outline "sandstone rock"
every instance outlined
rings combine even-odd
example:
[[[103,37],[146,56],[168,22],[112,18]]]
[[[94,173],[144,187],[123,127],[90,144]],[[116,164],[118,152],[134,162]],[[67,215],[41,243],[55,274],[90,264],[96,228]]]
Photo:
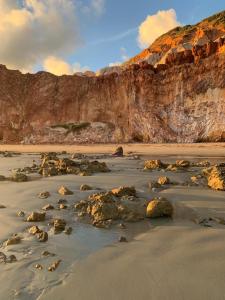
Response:
[[[213,167],[209,173],[207,178],[208,180],[208,186],[213,189],[216,190],[218,190],[225,191],[225,169],[223,168],[217,167]]]
[[[160,177],[159,177],[158,181],[157,181],[159,185],[165,185],[170,184],[170,181],[168,177],[164,176]]]
[[[0,175],[0,181],[5,181],[6,179],[6,177],[2,175]]]
[[[46,214],[43,212],[32,212],[27,218],[27,222],[40,222],[45,220],[45,218]]]
[[[74,193],[66,187],[65,186],[61,186],[58,191],[59,194],[64,195],[71,195]]]
[[[60,204],[59,207],[59,209],[67,209],[69,207],[65,204]]]
[[[1,204],[0,205],[0,209],[5,209],[7,207]]]
[[[159,160],[147,160],[149,161],[145,161],[144,168],[146,170],[155,170],[160,169],[165,167],[165,165]]]
[[[181,160],[177,160],[176,162],[176,166],[179,167],[184,168],[188,168],[190,166],[190,162],[189,161]]]
[[[6,263],[12,263],[17,262],[17,259],[15,255],[9,255],[6,260]]]
[[[113,156],[119,157],[123,157],[123,146],[122,148],[121,146],[117,148],[113,154]]]
[[[17,182],[24,182],[28,181],[28,178],[25,174],[21,173],[14,173],[11,178],[12,181]]]
[[[167,166],[166,170],[169,171],[175,172],[178,171],[178,166],[173,164],[171,164]]]
[[[88,202],[84,200],[82,200],[80,201],[74,205],[75,210],[81,210],[85,212],[86,212],[88,206]]]
[[[161,186],[158,182],[154,181],[149,181],[148,185],[150,190],[154,191],[152,190],[154,189],[155,190],[156,189],[161,187]]]
[[[19,244],[21,241],[21,237],[16,235],[17,236],[14,236],[9,239],[5,242],[5,246],[14,245]]]
[[[80,186],[80,191],[85,191],[92,190],[92,187],[88,185],[84,184]]]
[[[68,235],[70,235],[72,232],[72,227],[66,227],[64,231],[63,232]]]
[[[41,255],[46,257],[49,256],[55,256],[55,254],[50,252],[46,250],[42,252]]]
[[[7,256],[2,252],[0,252],[0,263],[6,263]]]
[[[111,191],[113,195],[117,196],[115,197],[130,196],[136,196],[136,190],[133,186],[131,187],[124,187],[126,186],[122,187],[116,188]]]
[[[41,242],[46,242],[48,239],[48,233],[43,231],[39,232],[41,233],[37,233],[37,235],[36,235],[38,240]]]
[[[53,223],[54,229],[54,233],[56,234],[60,233],[65,230],[66,222],[64,219],[55,219]]]
[[[56,262],[52,263],[52,265],[48,267],[48,271],[52,272],[56,270],[59,266],[61,262],[61,260],[57,260]]]
[[[147,207],[146,216],[149,218],[168,217],[172,217],[173,213],[173,207],[171,203],[167,200],[164,198],[160,199],[154,199],[151,201],[149,203]]]
[[[118,210],[116,204],[113,202],[108,202],[96,201],[90,206],[89,207],[89,213],[93,218],[94,220],[98,222],[101,221],[105,221],[111,219],[117,219],[118,217]]]
[[[103,220],[105,221],[101,220],[93,220],[92,225],[98,228],[106,229],[110,228],[110,227],[112,224],[112,220],[110,219],[108,220]]]
[[[54,167],[49,167],[41,168],[40,173],[41,173],[43,177],[47,177],[56,176],[58,175],[58,173],[57,169],[53,166]]]
[[[38,226],[33,226],[29,228],[28,231],[30,234],[35,235],[42,232],[42,230],[40,230]]]
[[[18,217],[24,217],[25,215],[26,214],[22,211],[19,211],[17,214]]]
[[[40,264],[36,264],[35,267],[36,269],[41,270],[43,269],[43,266]]]
[[[50,193],[47,191],[39,193],[38,197],[41,199],[48,199],[46,198],[50,197]]]
[[[49,210],[54,210],[54,206],[50,204],[45,205],[43,208],[42,206],[42,210],[48,211]]]

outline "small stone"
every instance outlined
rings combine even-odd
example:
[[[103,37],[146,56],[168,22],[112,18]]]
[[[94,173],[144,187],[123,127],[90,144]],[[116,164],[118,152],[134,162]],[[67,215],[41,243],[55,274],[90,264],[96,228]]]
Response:
[[[41,232],[37,234],[37,239],[41,242],[46,242],[48,239],[48,233],[44,231]]]
[[[64,219],[55,219],[53,223],[54,229],[54,233],[56,234],[61,232],[65,230],[66,222]]]
[[[48,271],[52,272],[56,270],[61,262],[61,260],[58,260],[55,262],[50,266],[49,265]]]
[[[170,181],[168,177],[164,176],[160,177],[159,177],[158,181],[157,181],[159,185],[166,185],[170,183]]]
[[[0,263],[6,263],[6,259],[7,259],[6,255],[2,252],[0,252]]]
[[[63,232],[68,235],[70,235],[72,232],[72,227],[67,227]]]
[[[60,204],[59,207],[61,209],[67,209],[67,205],[63,204]]]
[[[8,263],[12,263],[17,262],[17,259],[15,255],[9,255],[11,256],[7,257],[6,262]]]
[[[127,238],[123,236],[122,235],[119,239],[119,242],[127,242]]]
[[[43,269],[43,266],[39,264],[36,264],[35,267],[36,269],[41,270]]]
[[[68,187],[62,186],[61,186],[58,191],[59,194],[64,195],[71,195],[74,193],[67,188]]]
[[[6,179],[6,177],[2,175],[0,175],[0,181],[5,181]]]
[[[123,223],[121,223],[117,226],[121,229],[126,229],[126,225]]]
[[[33,226],[29,228],[28,231],[30,234],[35,235],[42,232],[39,228],[38,226]]]
[[[2,209],[6,208],[6,206],[0,204],[0,209]]]
[[[32,212],[27,218],[27,222],[40,222],[45,220],[45,218],[46,214],[44,212],[38,213],[40,212]]]
[[[58,204],[66,204],[68,201],[65,199],[59,199],[58,202]]]
[[[85,191],[92,190],[92,187],[88,185],[84,184],[80,186],[80,191]]]
[[[13,237],[9,239],[5,242],[5,246],[14,245],[19,244],[21,241],[21,237],[19,236],[13,236]]]
[[[46,198],[50,197],[50,193],[47,191],[39,193],[38,197],[41,199],[48,199]]]
[[[24,217],[25,215],[26,214],[22,211],[19,211],[17,214],[18,217]]]
[[[54,208],[54,206],[50,204],[45,205],[42,209],[42,210],[48,211],[49,210],[53,210]]]
[[[50,251],[43,251],[42,254],[42,256],[55,256],[55,254],[53,253],[48,252]]]

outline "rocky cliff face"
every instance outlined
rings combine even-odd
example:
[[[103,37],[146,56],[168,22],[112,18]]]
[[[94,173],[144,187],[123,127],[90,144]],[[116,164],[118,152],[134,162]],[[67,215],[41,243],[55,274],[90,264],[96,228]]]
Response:
[[[220,38],[215,42],[211,41],[179,52],[168,53],[164,63],[154,66],[145,62],[129,65],[120,72],[98,76],[62,76],[58,77],[48,73],[42,72],[35,74],[22,74],[18,71],[7,70],[4,66],[0,66],[0,140],[4,143],[39,143],[130,142],[152,142],[156,143],[169,142],[225,141],[225,38]]]

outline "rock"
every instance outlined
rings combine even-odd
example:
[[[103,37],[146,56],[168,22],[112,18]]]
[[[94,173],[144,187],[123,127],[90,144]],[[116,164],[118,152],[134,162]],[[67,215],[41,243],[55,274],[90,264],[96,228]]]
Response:
[[[17,262],[17,259],[15,255],[9,255],[6,260],[6,263],[12,263]]]
[[[119,214],[118,211],[118,209],[115,203],[113,202],[95,201],[94,204],[90,205],[89,208],[89,213],[96,222],[109,220],[110,219],[117,219]]]
[[[155,170],[160,169],[165,167],[165,164],[162,163],[161,160],[147,160],[149,161],[145,161],[144,165],[144,169],[147,170]]]
[[[168,217],[172,217],[173,213],[173,207],[172,205],[167,199],[163,198],[161,199],[154,199],[151,201],[149,203],[147,207],[146,216],[149,218]]]
[[[52,265],[48,267],[48,271],[52,272],[56,270],[61,262],[61,260],[57,260],[57,261],[52,264]]]
[[[19,244],[21,241],[21,237],[16,235],[17,236],[14,236],[6,241],[5,244],[5,246],[14,245]]]
[[[164,176],[160,177],[159,177],[158,181],[157,181],[159,185],[166,185],[170,183],[170,181],[168,177]]]
[[[58,202],[58,204],[66,204],[68,201],[65,199],[59,199]]]
[[[40,172],[43,177],[47,177],[56,176],[58,175],[58,173],[57,169],[53,166],[51,167],[49,167],[41,168]]]
[[[26,214],[22,211],[19,211],[17,214],[18,217],[24,217],[25,215]]]
[[[48,199],[46,198],[50,197],[50,193],[47,191],[39,193],[38,197],[41,199]]]
[[[37,235],[36,235],[38,240],[41,242],[46,242],[48,239],[48,233],[43,231],[39,232],[41,233],[37,233]]]
[[[90,176],[93,174],[91,172],[86,170],[87,171],[83,171],[78,174],[81,176]]]
[[[134,196],[135,198],[136,194],[136,190],[133,186],[131,187],[127,187],[123,186],[125,187],[121,187],[117,188],[111,190],[113,191],[111,191],[113,195],[117,196],[115,197],[130,196]]]
[[[205,160],[203,161],[199,161],[201,162],[194,163],[194,166],[201,167],[210,167],[210,165],[211,165],[209,161]]]
[[[60,233],[65,230],[66,222],[64,219],[55,219],[53,223],[54,229],[54,233],[56,234]]]
[[[40,230],[38,226],[33,226],[29,228],[28,231],[30,234],[35,235],[42,232],[42,230]]]
[[[46,214],[43,212],[32,212],[27,218],[27,222],[40,222],[45,220],[45,218]]]
[[[204,172],[207,176],[208,184],[209,187],[215,190],[218,190],[225,191],[225,169],[220,167],[214,167],[207,170],[204,170]]]
[[[46,257],[49,256],[55,256],[55,254],[50,252],[46,250],[42,252],[41,255]]]
[[[145,205],[144,207],[145,200],[143,201],[139,200],[134,202],[127,199],[121,199],[120,203],[117,204],[118,211],[119,215],[119,218],[127,222],[137,222],[144,219],[145,218],[146,210]]]
[[[126,229],[126,225],[123,223],[121,223],[117,226],[121,229]]]
[[[113,154],[113,156],[119,157],[123,157],[123,146],[122,148],[121,146],[117,148]]]
[[[17,182],[24,182],[28,181],[28,178],[25,174],[21,173],[14,173],[11,178],[12,181]]]
[[[174,172],[178,171],[178,166],[174,164],[171,164],[167,166],[166,171],[170,171]]]
[[[127,238],[123,236],[121,236],[118,241],[121,242],[127,242]]]
[[[176,162],[176,166],[179,167],[184,168],[188,168],[190,166],[190,162],[189,161],[181,160],[177,160]]]
[[[54,210],[54,206],[50,204],[45,205],[43,208],[42,206],[42,210],[48,211],[49,210]]]
[[[6,179],[6,177],[2,175],[0,175],[0,181],[5,181]]]
[[[155,189],[162,187],[161,186],[158,182],[154,181],[149,181],[148,185],[150,190],[154,191],[152,190]]]
[[[43,266],[40,264],[36,264],[35,267],[36,269],[41,270],[43,269]]]
[[[98,228],[106,229],[110,228],[110,227],[112,224],[112,220],[106,220],[102,221],[98,220],[93,220],[92,225]]]
[[[59,209],[67,209],[69,207],[65,204],[60,204],[59,207]]]
[[[70,235],[72,232],[72,227],[66,227],[64,231],[63,232],[68,235]]]
[[[71,195],[74,193],[67,188],[68,187],[62,186],[61,186],[58,191],[59,194],[64,195]]]
[[[88,185],[84,184],[80,186],[80,191],[85,191],[92,190],[92,187]]]
[[[0,204],[0,209],[5,209],[7,207],[5,206]]]
[[[6,263],[7,256],[2,252],[0,252],[0,263]]]
[[[75,210],[81,210],[86,212],[88,206],[88,202],[84,200],[82,200],[80,201],[74,205]]]

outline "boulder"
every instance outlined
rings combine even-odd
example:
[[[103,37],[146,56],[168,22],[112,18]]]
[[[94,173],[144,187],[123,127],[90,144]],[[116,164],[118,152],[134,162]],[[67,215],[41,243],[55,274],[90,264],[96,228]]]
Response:
[[[32,212],[27,218],[27,222],[39,222],[44,221],[46,216],[45,212]]]
[[[172,217],[173,213],[173,207],[172,205],[167,199],[163,198],[161,199],[154,199],[151,201],[149,203],[147,207],[146,216],[149,218],[168,217]]]
[[[214,167],[209,169],[206,171],[205,169],[205,174],[207,174],[208,186],[213,189],[216,190],[218,190],[225,191],[225,168],[218,167]]]
[[[62,195],[71,195],[74,193],[66,187],[65,186],[61,186],[58,191],[59,194]]]
[[[118,211],[118,209],[115,203],[113,202],[107,202],[97,201],[89,207],[89,213],[94,220],[98,222],[101,221],[103,221],[111,219],[117,219],[119,214]]]

